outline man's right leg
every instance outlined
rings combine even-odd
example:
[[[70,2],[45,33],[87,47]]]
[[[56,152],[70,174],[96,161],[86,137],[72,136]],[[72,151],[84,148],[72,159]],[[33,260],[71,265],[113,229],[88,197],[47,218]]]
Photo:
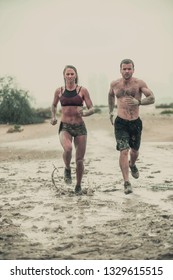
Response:
[[[138,157],[139,153],[137,150],[131,149],[130,153],[130,157],[129,166],[130,167],[132,176],[136,179],[140,178],[139,177],[139,172],[137,166],[136,168],[136,164],[135,164]]]
[[[125,149],[125,150],[120,151],[119,163],[121,170],[124,181],[124,190],[125,194],[133,193],[132,192],[132,190],[131,185],[129,181],[129,161],[128,159],[129,149]]]
[[[114,131],[117,144],[117,150],[120,151],[119,161],[119,165],[121,170],[124,181],[124,190],[125,194],[128,194],[132,192],[131,183],[130,185],[129,178],[129,162],[128,158],[130,146],[129,145],[129,136],[127,122],[118,117],[115,119],[114,126]]]
[[[127,149],[120,151],[119,163],[121,170],[123,176],[124,182],[127,181],[129,181],[129,165],[128,156],[129,150]]]

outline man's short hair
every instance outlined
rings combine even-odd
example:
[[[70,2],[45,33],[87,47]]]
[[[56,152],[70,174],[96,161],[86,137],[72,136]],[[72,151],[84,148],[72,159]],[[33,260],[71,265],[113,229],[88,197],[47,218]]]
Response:
[[[123,59],[120,64],[120,69],[122,66],[122,64],[132,64],[132,65],[134,69],[134,62],[130,59]]]

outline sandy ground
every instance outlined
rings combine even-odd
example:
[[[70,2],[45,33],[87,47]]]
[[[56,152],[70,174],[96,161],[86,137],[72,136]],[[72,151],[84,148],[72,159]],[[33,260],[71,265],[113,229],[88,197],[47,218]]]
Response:
[[[63,174],[62,149],[59,143],[57,132],[58,127],[51,126],[48,121],[44,124],[24,126],[21,133],[7,133],[9,125],[0,125],[0,255],[0,259],[103,259],[109,260],[114,259],[173,259],[173,177],[172,173],[173,161],[173,116],[162,116],[151,106],[140,109],[144,128],[138,164],[140,175],[138,181],[131,177],[131,181],[133,188],[133,193],[129,195],[124,195],[122,177],[118,163],[119,154],[116,150],[113,129],[109,122],[107,113],[97,114],[85,119],[88,130],[88,142],[85,160],[85,172],[83,180],[83,194],[79,195],[74,195],[75,175],[74,150],[73,152],[72,169],[73,183],[70,187],[63,183]],[[54,174],[55,186],[52,182],[52,172]]]

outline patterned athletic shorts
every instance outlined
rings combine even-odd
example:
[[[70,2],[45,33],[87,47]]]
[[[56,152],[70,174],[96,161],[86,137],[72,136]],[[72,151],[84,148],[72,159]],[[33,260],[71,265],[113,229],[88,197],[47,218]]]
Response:
[[[119,150],[119,151],[127,149],[132,148],[135,150],[139,150],[140,145],[141,141],[142,127],[142,122],[140,118],[131,121],[127,120],[125,120],[117,116],[114,123],[114,128],[115,136],[117,144],[117,150]]]
[[[62,131],[66,131],[73,137],[79,136],[82,135],[87,135],[87,130],[84,122],[80,124],[73,124],[65,123],[61,122],[59,128],[59,134]]]

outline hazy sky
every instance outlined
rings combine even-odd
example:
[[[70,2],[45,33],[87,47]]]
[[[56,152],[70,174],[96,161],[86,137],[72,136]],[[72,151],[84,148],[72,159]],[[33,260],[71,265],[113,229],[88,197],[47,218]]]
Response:
[[[125,58],[132,58],[135,63],[135,76],[144,80],[153,91],[157,100],[167,100],[172,97],[173,63],[173,0],[64,0],[0,0],[0,76],[10,75],[15,77],[20,87],[29,91],[36,101],[36,106],[51,106],[55,88],[64,84],[62,73],[66,64],[71,64],[77,67],[80,84],[88,88],[94,104],[107,104],[107,95],[111,81],[120,77],[119,68],[120,61]]]

